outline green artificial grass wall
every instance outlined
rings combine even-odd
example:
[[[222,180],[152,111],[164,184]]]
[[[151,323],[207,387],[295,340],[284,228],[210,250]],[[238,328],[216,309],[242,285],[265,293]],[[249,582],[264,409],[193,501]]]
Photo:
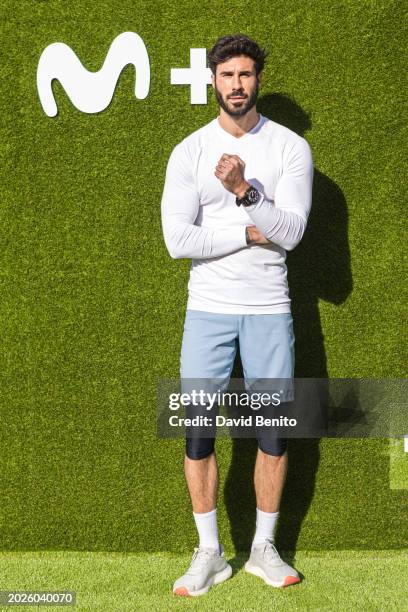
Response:
[[[404,215],[402,186],[406,136],[401,111],[404,103],[403,22],[406,4],[397,0],[287,1],[224,3],[207,0],[94,2],[53,0],[42,2],[1,3],[1,49],[0,206],[2,231],[0,277],[0,394],[0,545],[1,549],[154,550],[188,551],[197,542],[182,471],[183,441],[156,439],[156,390],[158,378],[177,378],[190,261],[173,261],[166,251],[161,233],[160,202],[167,160],[174,145],[219,112],[210,87],[208,105],[190,105],[190,87],[170,85],[170,68],[189,66],[189,47],[210,47],[219,35],[244,31],[270,50],[257,109],[307,138],[313,152],[315,168],[313,207],[305,239],[288,258],[296,337],[296,374],[305,377],[404,377],[401,313],[406,299],[403,288],[401,247]],[[391,488],[388,440],[308,440],[290,443],[290,468],[277,538],[285,549],[400,548],[407,545],[407,490]],[[36,90],[36,71],[40,54],[47,45],[57,41],[68,43],[88,70],[100,70],[112,40],[123,31],[134,31],[142,37],[149,52],[152,79],[148,99],[134,98],[134,69],[128,65],[121,74],[111,105],[99,114],[84,114],[73,107],[59,82],[53,84],[59,113],[54,119],[44,115]],[[219,498],[220,530],[224,543],[243,550],[251,540],[255,509],[251,474],[256,447],[251,441],[217,441],[223,487]]]

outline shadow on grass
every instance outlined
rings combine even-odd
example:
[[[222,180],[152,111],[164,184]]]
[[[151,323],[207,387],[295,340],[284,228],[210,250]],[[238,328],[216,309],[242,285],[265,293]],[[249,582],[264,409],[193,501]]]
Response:
[[[287,256],[288,279],[294,325],[296,358],[295,376],[302,378],[314,377],[327,378],[326,353],[318,306],[319,298],[337,305],[343,303],[352,291],[352,282],[348,236],[348,215],[346,201],[339,187],[328,177],[315,168],[314,173],[312,208],[304,237],[299,245]],[[280,517],[276,538],[278,548],[283,551],[293,551],[282,555],[289,563],[293,562],[294,555],[304,519],[312,502],[320,456],[319,439],[292,439],[288,443],[289,468],[280,510]],[[225,487],[224,498],[231,525],[231,535],[237,555],[230,563],[236,571],[242,566],[247,557],[239,554],[239,550],[249,552],[255,528],[256,503],[253,485],[253,473],[257,449],[257,440],[234,439],[233,444],[232,459]],[[287,127],[302,136],[312,128],[311,118],[292,98],[282,94],[274,94],[261,97],[256,108],[263,115]],[[242,368],[238,352],[232,377],[243,377]]]

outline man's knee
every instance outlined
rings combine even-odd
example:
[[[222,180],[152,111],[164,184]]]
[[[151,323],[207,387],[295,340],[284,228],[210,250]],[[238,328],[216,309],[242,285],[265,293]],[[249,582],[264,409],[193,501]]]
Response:
[[[189,459],[196,460],[204,459],[210,455],[214,452],[215,444],[215,438],[186,438],[186,454]]]
[[[275,456],[282,456],[286,452],[287,448],[287,439],[283,438],[270,438],[264,437],[258,439],[258,446],[262,452],[268,455]]]

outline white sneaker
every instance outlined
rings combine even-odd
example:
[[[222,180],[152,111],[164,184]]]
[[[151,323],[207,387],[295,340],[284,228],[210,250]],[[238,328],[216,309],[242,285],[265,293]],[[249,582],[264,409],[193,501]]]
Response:
[[[198,596],[207,593],[211,586],[218,584],[228,579],[232,574],[232,568],[227,562],[224,556],[224,548],[220,546],[221,552],[215,549],[209,548],[195,548],[191,563],[186,573],[175,582],[173,588],[173,594],[184,596]]]
[[[266,584],[275,587],[285,587],[300,582],[300,577],[296,570],[291,567],[281,559],[276,549],[272,540],[266,538],[265,542],[259,545],[253,546],[249,560],[245,563],[245,570],[250,573],[262,578]]]

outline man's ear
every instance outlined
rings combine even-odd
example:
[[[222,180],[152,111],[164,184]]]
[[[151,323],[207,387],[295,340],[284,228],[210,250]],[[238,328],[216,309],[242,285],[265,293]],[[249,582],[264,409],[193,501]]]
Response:
[[[213,73],[211,73],[212,88],[213,87],[215,90],[215,77]]]
[[[260,72],[258,75],[258,82],[260,86],[262,80],[263,72]]]

